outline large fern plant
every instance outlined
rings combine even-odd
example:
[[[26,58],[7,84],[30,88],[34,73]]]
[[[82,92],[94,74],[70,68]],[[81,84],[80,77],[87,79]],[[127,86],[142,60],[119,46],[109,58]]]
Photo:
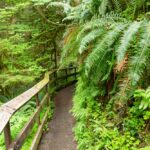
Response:
[[[83,0],[82,2],[74,7],[69,3],[52,2],[48,1],[45,4],[47,8],[51,7],[64,8],[64,12],[66,16],[61,23],[65,24],[67,28],[64,36],[63,47],[60,64],[62,67],[74,63],[79,66],[80,74],[76,92],[74,99],[74,103],[72,111],[78,122],[75,131],[76,137],[79,142],[78,149],[87,149],[86,144],[84,144],[81,135],[86,134],[85,128],[89,125],[91,112],[99,108],[97,101],[100,101],[102,105],[111,104],[117,115],[122,117],[124,115],[129,101],[134,95],[134,91],[138,88],[147,88],[150,83],[149,78],[150,68],[149,70],[150,58],[150,33],[149,10],[149,3],[144,0],[140,1],[130,0]],[[88,138],[84,137],[85,141]]]
[[[107,99],[108,97],[116,101],[122,105],[126,104],[128,99],[133,96],[134,90],[138,87],[144,86],[143,82],[148,77],[144,77],[149,68],[150,60],[150,41],[149,37],[150,31],[150,24],[148,18],[138,19],[132,21],[128,19],[123,17],[131,8],[135,8],[136,11],[139,16],[145,12],[148,12],[148,3],[145,1],[130,1],[130,2],[122,0],[108,1],[100,1],[85,1],[71,10],[68,14],[64,21],[71,20],[71,27],[69,22],[69,27],[64,37],[67,41],[67,43],[65,39],[64,45],[64,49],[62,52],[62,59],[61,64],[67,65],[66,63],[74,62],[78,62],[79,66],[81,66],[81,70],[86,76],[89,81],[94,83],[103,87],[103,91],[101,96],[103,96]],[[67,57],[66,61],[63,60]],[[118,14],[120,11],[120,15]]]

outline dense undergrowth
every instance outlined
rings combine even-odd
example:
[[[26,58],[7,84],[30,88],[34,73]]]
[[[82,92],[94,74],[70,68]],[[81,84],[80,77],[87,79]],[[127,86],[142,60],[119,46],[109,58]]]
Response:
[[[70,7],[70,11],[67,13],[67,17],[62,20],[68,24],[68,27],[64,39],[64,48],[62,52],[62,61],[59,63],[63,66],[72,62],[79,64],[80,76],[77,85],[72,112],[75,117],[77,122],[74,131],[79,150],[102,150],[128,150],[144,148],[149,150],[150,136],[150,114],[149,110],[150,102],[149,92],[150,54],[150,25],[149,18],[150,6],[149,2],[143,0],[133,1],[129,1],[119,0],[115,1],[107,0],[91,0],[89,1],[83,1],[75,7]]]
[[[72,112],[76,119],[76,123],[74,131],[79,150],[122,150],[149,149],[150,143],[150,75],[150,2],[146,0],[78,0],[70,0],[65,2],[48,0],[33,0],[28,3],[22,3],[18,5],[18,1],[13,0],[8,3],[4,2],[2,3],[4,7],[0,10],[1,15],[0,28],[0,87],[1,101],[4,102],[18,93],[11,92],[14,87],[19,87],[21,92],[20,84],[24,83],[23,87],[34,81],[47,69],[53,68],[54,54],[57,50],[57,58],[61,57],[59,65],[62,67],[68,66],[71,62],[79,66],[80,76],[77,83]],[[18,117],[25,122],[30,112],[26,111],[28,115],[24,118]],[[63,42],[61,41],[64,28],[67,28],[63,38]],[[59,50],[64,45],[61,54]],[[28,144],[24,147],[27,149],[30,144]]]
[[[99,88],[91,83],[85,83],[84,78],[79,78],[74,99],[74,105],[72,111],[77,121],[76,125],[74,129],[75,134],[75,138],[78,143],[78,149],[85,150],[85,149],[90,150],[110,149],[111,150],[132,150],[137,149],[140,147],[144,147],[149,144],[150,140],[149,126],[150,112],[148,109],[138,109],[143,107],[145,104],[141,104],[141,98],[137,98],[134,103],[130,106],[128,106],[126,114],[118,116],[118,114],[113,109],[113,105],[111,101],[106,104],[100,103],[99,97],[100,93]],[[139,95],[135,94],[135,97],[142,97]],[[147,101],[146,103],[147,106]]]
[[[43,77],[44,72],[51,69],[56,67],[55,60],[55,51],[58,51],[62,44],[57,41],[61,41],[64,26],[60,26],[54,22],[62,21],[63,16],[59,12],[56,14],[54,9],[45,9],[45,7],[36,5],[36,2],[28,0],[2,0],[0,3],[0,106],[21,93],[31,87]],[[10,121],[11,123],[11,135],[14,140],[24,126],[29,120],[36,108],[35,103],[35,99],[27,104],[12,117]],[[36,123],[29,136],[26,140],[22,148],[23,150],[27,150],[29,149],[35,134],[37,130],[37,125]],[[0,133],[0,150],[5,150],[4,135]],[[53,111],[53,104],[51,104],[52,108],[49,113],[49,118],[51,118]],[[45,110],[45,109],[41,113],[41,119],[43,115]],[[48,129],[46,124],[44,131]],[[48,21],[52,19],[54,20],[52,22]]]
[[[39,80],[42,75],[43,75],[45,71],[55,67],[54,59],[55,51],[59,51],[60,46],[61,48],[61,43],[57,43],[61,40],[64,27],[54,23],[53,22],[59,22],[64,17],[59,12],[56,14],[54,9],[45,9],[45,7],[37,5],[36,2],[26,0],[28,1],[22,3],[19,1],[7,1],[2,2],[4,3],[0,5],[0,65],[0,101],[5,102],[19,94],[26,89],[33,85],[35,81]],[[50,23],[51,18],[54,21]],[[2,5],[6,6],[1,8]]]

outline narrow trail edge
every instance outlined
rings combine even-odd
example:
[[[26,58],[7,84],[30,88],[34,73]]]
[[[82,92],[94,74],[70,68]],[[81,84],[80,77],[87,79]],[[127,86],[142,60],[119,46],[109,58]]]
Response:
[[[54,100],[55,106],[54,114],[52,120],[48,123],[49,131],[42,136],[38,149],[39,150],[76,150],[76,144],[74,140],[74,136],[72,130],[72,129],[74,125],[74,120],[73,116],[69,112],[72,106],[72,99],[74,91],[74,85],[73,85],[59,91],[56,95]]]

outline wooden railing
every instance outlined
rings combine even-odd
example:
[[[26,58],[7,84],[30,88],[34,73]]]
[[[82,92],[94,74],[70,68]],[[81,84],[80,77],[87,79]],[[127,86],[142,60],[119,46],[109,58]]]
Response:
[[[15,98],[1,106],[0,109],[0,133],[4,132],[4,137],[6,148],[8,150],[17,150],[21,149],[22,146],[25,141],[25,140],[31,131],[36,122],[37,122],[38,126],[38,129],[31,146],[30,150],[36,150],[38,146],[38,144],[42,135],[43,127],[45,123],[47,120],[48,115],[50,106],[50,94],[49,90],[50,86],[54,84],[54,86],[59,88],[61,86],[57,84],[59,84],[61,80],[69,83],[69,81],[75,81],[76,79],[77,72],[76,67],[69,67],[71,68],[66,68],[58,70],[54,70],[50,72],[46,73],[44,79],[31,88]],[[35,111],[29,120],[14,141],[12,141],[11,134],[10,118],[21,108],[29,102],[32,98],[36,98],[36,109]],[[42,100],[40,102],[39,97],[39,92],[44,88],[46,89],[46,93]],[[46,108],[46,112],[43,117],[43,119],[40,119],[40,113],[42,110],[44,106]],[[69,77],[73,78],[68,81]]]

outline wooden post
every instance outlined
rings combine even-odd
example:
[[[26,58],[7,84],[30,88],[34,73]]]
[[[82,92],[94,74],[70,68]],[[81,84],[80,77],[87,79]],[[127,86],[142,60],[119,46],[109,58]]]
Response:
[[[38,108],[40,104],[39,101],[39,94],[37,92],[36,97],[36,107]],[[38,126],[40,126],[40,116],[39,114],[38,121]]]
[[[57,69],[57,50],[55,48],[54,58],[55,56],[55,69]]]
[[[66,68],[65,70],[66,78],[66,83],[68,78],[68,73]]]
[[[10,127],[10,123],[8,122],[4,129],[4,136],[5,140],[6,150],[8,150],[10,146],[11,142],[11,138]]]
[[[76,79],[76,66],[75,68],[75,81]]]
[[[57,71],[55,71],[54,74],[55,86],[57,85]]]
[[[50,104],[50,100],[49,89],[49,84],[47,84],[46,87],[46,92],[48,95],[47,102],[47,106],[51,105]]]

